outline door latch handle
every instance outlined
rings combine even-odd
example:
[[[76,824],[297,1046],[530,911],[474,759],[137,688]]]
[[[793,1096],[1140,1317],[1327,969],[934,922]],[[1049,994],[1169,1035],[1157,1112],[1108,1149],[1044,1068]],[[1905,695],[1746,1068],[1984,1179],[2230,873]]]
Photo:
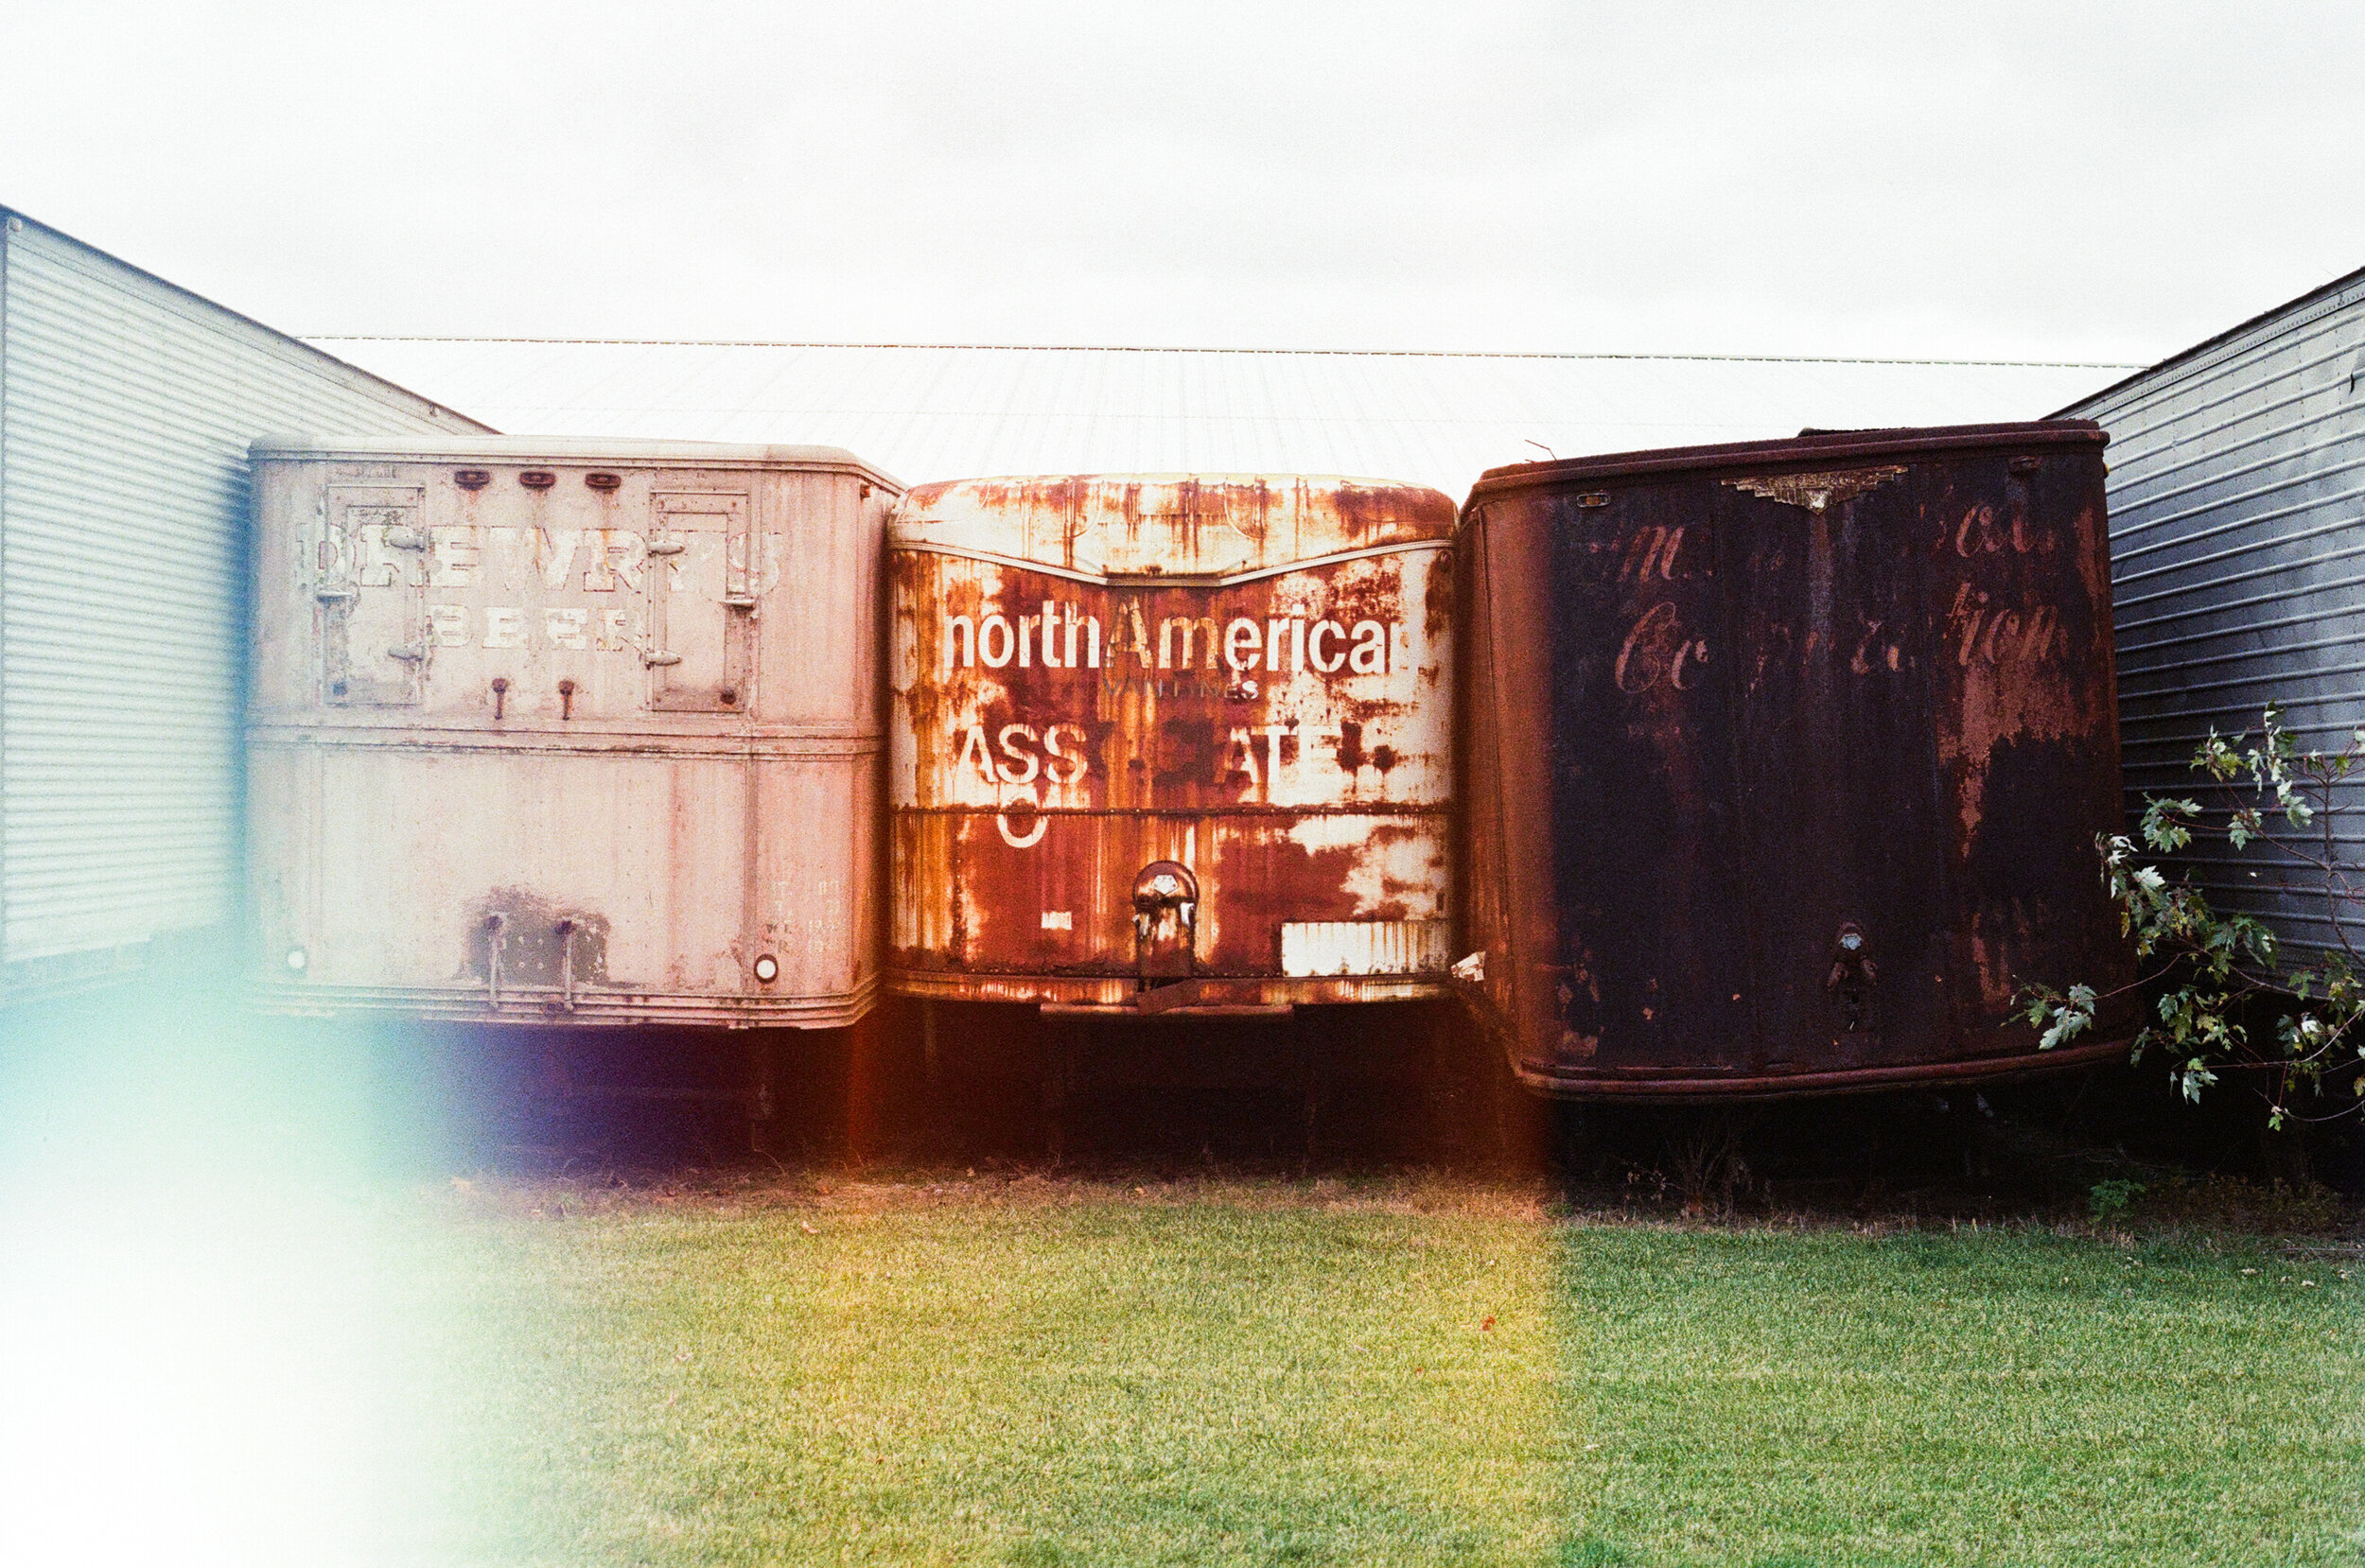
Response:
[[[554,930],[561,942],[560,964],[561,993],[558,1004],[559,1011],[569,1013],[575,1011],[574,960],[575,935],[579,928],[577,922],[571,918],[563,918],[555,923]]]
[[[497,1011],[500,1004],[505,916],[498,912],[484,916],[483,925],[486,936],[487,1005]]]
[[[1872,1006],[1877,969],[1861,929],[1853,920],[1843,922],[1835,935],[1827,988],[1843,1031],[1851,1033],[1873,1028]]]

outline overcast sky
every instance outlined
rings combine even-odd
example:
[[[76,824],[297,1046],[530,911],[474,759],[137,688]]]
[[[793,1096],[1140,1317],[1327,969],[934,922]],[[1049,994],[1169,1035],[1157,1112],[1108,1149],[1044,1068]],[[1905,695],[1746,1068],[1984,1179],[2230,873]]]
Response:
[[[300,332],[2024,357],[2149,361],[2365,262],[2365,6],[2345,5],[327,5],[135,8],[0,3],[0,200],[280,328]]]

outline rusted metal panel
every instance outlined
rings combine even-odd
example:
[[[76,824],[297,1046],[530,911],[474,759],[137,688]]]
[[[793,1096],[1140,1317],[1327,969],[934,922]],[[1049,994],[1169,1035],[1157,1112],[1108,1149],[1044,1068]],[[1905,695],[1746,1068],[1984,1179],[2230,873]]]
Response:
[[[1472,493],[1464,527],[1471,691],[1464,792],[1469,804],[1467,989],[1531,1087],[1565,1095],[1814,1092],[2057,1066],[2006,1014],[2019,986],[2124,981],[2130,962],[2098,882],[2092,838],[2118,827],[2118,787],[2101,432],[2083,422],[1827,434],[1493,470]]]
[[[1445,970],[1450,958],[1450,921],[1442,918],[1422,920],[1285,922],[1281,929],[1282,971],[1294,977],[1345,974],[1434,974]]]
[[[1447,950],[1415,933],[1447,918],[1453,504],[1435,490],[1373,481],[1301,477],[1093,476],[920,486],[904,498],[892,528],[893,627],[890,789],[894,861],[890,985],[919,995],[1169,1010],[1435,995]]]
[[[456,443],[276,441],[257,444],[257,579],[250,729],[251,865],[268,1006],[503,1020],[834,1025],[859,1018],[876,990],[877,837],[883,759],[879,682],[885,522],[899,488],[836,449],[476,439]]]

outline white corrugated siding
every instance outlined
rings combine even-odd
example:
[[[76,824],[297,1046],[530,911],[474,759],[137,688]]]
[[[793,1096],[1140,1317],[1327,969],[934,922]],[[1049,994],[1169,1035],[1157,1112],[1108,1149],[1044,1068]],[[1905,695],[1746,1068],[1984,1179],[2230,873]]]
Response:
[[[2203,781],[2186,764],[2209,731],[2255,730],[2264,705],[2278,702],[2304,743],[2339,750],[2365,714],[2365,275],[2360,271],[2066,410],[2100,421],[2111,433],[2110,492],[2121,713],[2130,814],[2146,794],[2197,794]],[[2334,938],[2321,899],[2276,894],[2271,884],[2304,870],[2269,846],[2191,857],[2199,880],[2224,905],[2274,915],[2287,939],[2321,947]],[[2365,805],[2365,777],[2342,786],[2335,845],[2354,863],[2365,840],[2353,812]]]
[[[28,221],[0,223],[0,997],[16,997],[132,963],[154,937],[227,923],[236,908],[248,442],[263,434],[302,428],[377,434],[478,427],[460,418]]]
[[[845,446],[909,483],[1001,475],[1106,472],[1304,472],[1377,477],[1433,485],[1459,499],[1487,467],[1536,460],[1676,444],[1792,436],[1801,427],[1932,425],[2035,418],[2128,367],[1858,360],[903,345],[845,345],[321,338],[332,352],[516,432],[545,435],[816,443]]]
[[[1450,921],[1429,920],[1286,922],[1281,926],[1282,973],[1294,977],[1444,973],[1450,963]]]

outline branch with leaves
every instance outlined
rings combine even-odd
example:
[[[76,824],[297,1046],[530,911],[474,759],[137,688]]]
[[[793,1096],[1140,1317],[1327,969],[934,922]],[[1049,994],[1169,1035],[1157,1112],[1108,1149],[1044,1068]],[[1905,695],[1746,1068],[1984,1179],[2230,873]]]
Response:
[[[2157,1049],[2169,1056],[2171,1079],[2189,1101],[2234,1072],[2265,1100],[2269,1126],[2350,1114],[2365,1105],[2365,996],[2349,928],[2365,914],[2365,894],[2342,859],[2334,823],[2341,813],[2337,789],[2365,758],[2365,728],[2355,731],[2342,751],[2304,750],[2269,705],[2257,738],[2211,734],[2191,761],[2215,807],[2198,799],[2147,797],[2140,827],[2143,847],[2125,835],[2096,835],[2103,880],[2144,972],[2131,989],[2148,998],[2147,1018],[2130,1044],[2132,1060]],[[2198,842],[2220,842],[2236,854],[2263,845],[2281,858],[2276,880],[2260,885],[2284,894],[2332,932],[2330,944],[2312,961],[2290,960],[2273,930],[2252,915],[2216,910],[2186,871],[2172,879],[2146,856],[2174,856]],[[2040,1031],[2039,1049],[2052,1050],[2093,1026],[2097,1008],[2112,994],[2076,984],[2064,991],[2030,986],[2016,1001],[2025,1020]]]

